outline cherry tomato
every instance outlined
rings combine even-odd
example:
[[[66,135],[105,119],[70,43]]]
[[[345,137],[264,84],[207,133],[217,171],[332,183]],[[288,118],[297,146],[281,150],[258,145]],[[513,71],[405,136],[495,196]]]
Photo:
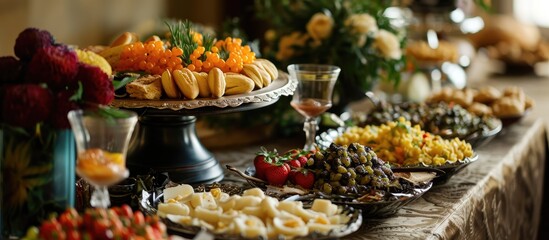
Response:
[[[91,233],[93,237],[93,239],[111,239],[113,236],[112,231],[108,228],[110,227],[110,223],[108,219],[97,219],[93,224],[93,230]]]
[[[82,238],[78,230],[72,230],[67,232],[67,240],[78,240],[82,239]]]
[[[159,239],[156,236],[155,232],[153,228],[151,226],[147,225],[146,227],[145,225],[145,233],[144,237],[149,240]]]
[[[59,218],[59,222],[64,230],[68,231],[71,230],[76,229],[80,226],[79,225],[78,219],[75,218],[70,215],[70,213],[62,213]]]
[[[56,219],[51,219],[42,223],[41,227],[40,228],[40,232],[39,236],[43,239],[64,239],[64,233],[60,224]]]
[[[142,212],[138,211],[137,210],[134,214],[133,219],[133,224],[137,226],[143,226],[145,223],[145,218]]]
[[[157,222],[152,224],[151,226],[155,229],[161,233],[165,233],[167,231],[167,227],[166,226],[163,222],[159,221]]]
[[[125,204],[123,205],[119,208],[120,214],[118,215],[128,217],[130,218],[133,217],[133,211],[131,207],[129,205]]]

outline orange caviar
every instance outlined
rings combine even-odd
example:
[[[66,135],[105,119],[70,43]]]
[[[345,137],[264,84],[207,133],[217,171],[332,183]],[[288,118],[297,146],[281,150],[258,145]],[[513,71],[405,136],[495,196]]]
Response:
[[[124,48],[120,56],[120,59],[114,70],[121,71],[144,71],[153,74],[162,74],[166,69],[171,71],[181,69],[183,68],[181,56],[183,54],[183,50],[177,47],[174,47],[170,49],[166,49],[162,41],[150,41],[145,43],[139,42],[130,44]]]
[[[255,60],[255,54],[248,45],[242,46],[242,40],[239,38],[234,38],[228,37],[223,40],[219,40],[208,50],[203,46],[199,46],[190,54],[190,63],[187,67],[190,71],[209,72],[214,67],[218,67],[224,72],[241,72],[244,64],[251,63]]]

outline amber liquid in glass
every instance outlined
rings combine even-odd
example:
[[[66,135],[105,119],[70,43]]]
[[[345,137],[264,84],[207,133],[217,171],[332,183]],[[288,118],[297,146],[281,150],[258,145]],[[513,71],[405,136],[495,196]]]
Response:
[[[119,153],[113,153],[98,149],[87,149],[87,150],[79,154],[76,169],[78,174],[89,182],[102,185],[108,185],[113,184],[124,178],[127,171],[123,154]]]
[[[291,101],[291,106],[302,115],[306,117],[310,117],[313,118],[318,116],[323,113],[327,110],[332,106],[331,102],[327,101],[327,100],[308,98],[304,98],[300,100],[302,101]]]

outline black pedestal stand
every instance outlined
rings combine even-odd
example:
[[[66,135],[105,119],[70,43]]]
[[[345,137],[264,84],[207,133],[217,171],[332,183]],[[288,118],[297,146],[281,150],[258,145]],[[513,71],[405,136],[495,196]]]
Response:
[[[182,183],[196,183],[220,181],[223,177],[223,170],[215,158],[200,142],[196,135],[195,125],[196,117],[192,116],[177,116],[149,115],[140,118],[138,129],[128,152],[128,167],[133,175],[147,173],[151,168],[159,172],[168,172],[171,181]]]
[[[251,103],[232,108],[225,108],[209,107],[197,109],[175,111],[167,109],[131,109],[139,113],[139,122],[129,147],[127,158],[127,165],[132,176],[146,174],[153,170],[157,172],[168,172],[171,181],[179,183],[195,184],[200,183],[209,183],[222,180],[224,175],[223,169],[214,157],[201,143],[197,136],[195,127],[196,115],[206,115],[238,112],[260,108],[273,104],[279,99],[267,102]]]

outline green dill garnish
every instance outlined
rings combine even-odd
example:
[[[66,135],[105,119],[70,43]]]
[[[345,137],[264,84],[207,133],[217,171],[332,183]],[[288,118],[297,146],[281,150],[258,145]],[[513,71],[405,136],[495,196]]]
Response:
[[[191,64],[190,56],[194,50],[198,47],[197,43],[193,41],[192,24],[189,20],[184,21],[186,22],[179,21],[176,23],[171,24],[167,22],[165,22],[170,32],[170,36],[169,40],[172,45],[173,46],[181,48],[183,50],[183,54],[180,56],[184,63]]]

